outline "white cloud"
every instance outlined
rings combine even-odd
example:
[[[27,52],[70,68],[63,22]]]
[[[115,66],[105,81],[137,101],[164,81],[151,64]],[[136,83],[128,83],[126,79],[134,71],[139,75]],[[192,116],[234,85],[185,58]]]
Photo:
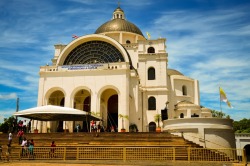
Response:
[[[175,69],[192,78],[199,80],[200,84],[201,100],[201,104],[212,109],[219,109],[219,86],[222,86],[226,92],[230,101],[235,108],[233,110],[226,107],[224,111],[236,119],[243,118],[250,105],[250,91],[249,87],[250,83],[250,65],[249,55],[246,54],[250,51],[249,47],[250,33],[250,23],[245,21],[249,16],[249,12],[245,9],[240,7],[236,7],[229,10],[203,11],[205,12],[191,11],[163,12],[160,17],[155,19],[148,31],[157,33],[151,33],[152,38],[157,38],[161,36],[166,36],[167,40],[167,50],[169,54],[169,67]]]
[[[15,93],[12,93],[8,94],[0,94],[0,99],[6,100],[15,99],[17,98],[17,94]]]
[[[150,0],[138,0],[137,3],[132,2],[121,2],[121,8],[124,9],[125,14],[130,16],[130,20],[140,27],[143,33],[150,32],[152,39],[160,37],[166,37],[169,56],[169,68],[175,69],[188,76],[199,80],[201,95],[204,99],[201,99],[204,106],[209,106],[218,109],[218,86],[222,85],[230,100],[235,107],[243,112],[250,107],[249,100],[249,96],[250,74],[247,72],[250,71],[250,61],[248,53],[250,52],[250,23],[248,22],[249,14],[247,7],[236,7],[221,10],[219,9],[211,11],[199,11],[195,9],[174,11],[170,8],[160,9],[159,6],[164,1],[158,2],[156,7],[154,2]],[[80,36],[93,33],[103,23],[111,19],[113,10],[117,7],[117,3],[112,1],[103,1],[101,6],[99,0],[66,0],[65,3],[70,3],[70,5],[54,4],[54,1],[45,1],[15,0],[8,3],[0,2],[0,6],[6,6],[3,9],[6,15],[0,22],[0,55],[1,59],[0,64],[0,85],[8,86],[22,91],[17,93],[24,100],[35,102],[37,94],[38,78],[39,66],[44,65],[53,58],[54,50],[53,45],[58,43],[67,44],[72,40],[70,35],[75,34]],[[236,117],[236,111],[232,112],[228,112]],[[151,4],[154,9],[159,8],[159,10],[151,10]],[[149,15],[150,13],[158,15]]]

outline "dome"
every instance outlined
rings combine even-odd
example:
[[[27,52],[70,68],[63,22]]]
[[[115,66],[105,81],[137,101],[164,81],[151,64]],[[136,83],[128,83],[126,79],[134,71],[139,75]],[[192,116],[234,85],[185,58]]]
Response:
[[[122,9],[119,6],[118,8],[114,10],[113,17],[113,19],[101,25],[95,32],[95,34],[105,33],[105,32],[122,31],[129,32],[138,34],[142,36],[143,36],[142,32],[141,31],[137,26],[130,22],[126,20],[125,19],[124,13]]]
[[[135,33],[143,36],[143,35],[139,28],[135,25],[134,24],[122,19],[114,19],[112,20],[107,22],[102,25],[97,29],[95,33],[98,34],[106,32],[118,31],[122,31]]]
[[[185,101],[181,101],[175,105],[175,110],[184,110],[189,109],[196,110],[200,110],[200,106],[193,103],[189,101],[183,100]]]
[[[183,74],[176,70],[172,69],[167,69],[167,72],[169,76],[176,75],[182,75],[183,77]]]

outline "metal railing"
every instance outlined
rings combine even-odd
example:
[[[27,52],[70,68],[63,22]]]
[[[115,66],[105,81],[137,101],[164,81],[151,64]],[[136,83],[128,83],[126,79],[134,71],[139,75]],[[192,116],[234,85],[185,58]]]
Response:
[[[35,147],[32,149],[27,148],[25,149],[18,147],[12,147],[10,159],[15,160],[37,159],[38,160],[121,160],[125,161],[130,160],[145,160],[180,161],[212,161],[221,162],[244,163],[246,159],[245,155],[237,156],[237,151],[241,151],[241,154],[245,154],[243,149],[217,149],[199,148],[195,148],[187,146],[171,147],[166,146],[156,147],[148,147],[144,146],[132,147],[117,147],[97,146],[93,147],[89,146],[85,146],[75,147],[69,146],[67,147]],[[4,158],[4,150],[1,157]]]

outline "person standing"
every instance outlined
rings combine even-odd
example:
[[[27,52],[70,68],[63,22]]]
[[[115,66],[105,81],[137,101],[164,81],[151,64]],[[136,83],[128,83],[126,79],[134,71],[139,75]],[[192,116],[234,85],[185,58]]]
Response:
[[[10,132],[8,136],[8,144],[10,144],[11,146],[12,141],[12,137],[13,137],[12,133]]]
[[[27,145],[28,142],[27,141],[25,137],[24,137],[22,141],[21,148],[22,146],[22,155],[21,153],[22,156],[26,155]]]
[[[33,153],[34,146],[34,142],[32,138],[31,141],[30,141],[28,149],[29,153],[29,159],[31,156],[34,160],[34,151]]]
[[[19,146],[22,142],[22,138],[24,134],[22,129],[20,129],[17,134],[17,136],[19,139]]]
[[[0,160],[2,160],[2,145],[0,145]]]
[[[55,141],[52,141],[51,146],[51,157],[55,157],[55,153],[54,155],[55,151],[55,147],[56,147]]]
[[[25,119],[23,122],[23,130],[25,134],[27,131],[27,123]]]
[[[27,130],[28,128],[28,133],[31,133],[31,123],[32,119],[30,119],[28,123]]]
[[[81,129],[81,127],[79,123],[76,127],[77,132],[79,132]]]
[[[8,144],[7,145],[6,157],[7,161],[9,161],[11,152],[11,146],[12,145]]]

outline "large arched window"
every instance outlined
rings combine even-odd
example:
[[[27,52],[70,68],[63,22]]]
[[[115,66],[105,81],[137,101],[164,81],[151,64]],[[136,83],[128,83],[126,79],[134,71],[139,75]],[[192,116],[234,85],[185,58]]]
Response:
[[[148,80],[155,80],[155,69],[152,67],[151,66],[148,70]]]
[[[152,96],[148,98],[148,110],[156,110],[156,101],[155,97],[152,97]]]
[[[155,51],[154,47],[149,47],[147,51],[149,53],[155,53]]]
[[[184,114],[182,112],[180,115],[180,118],[184,118]]]
[[[121,62],[125,62],[125,60],[123,56],[119,50],[114,46],[111,44],[107,42],[96,40],[92,40],[94,41],[89,41],[81,44],[76,47],[69,53],[64,62],[63,65],[71,65],[86,64],[105,63],[111,63],[121,61]]]
[[[187,94],[187,88],[184,84],[182,87],[182,92],[185,97]]]

